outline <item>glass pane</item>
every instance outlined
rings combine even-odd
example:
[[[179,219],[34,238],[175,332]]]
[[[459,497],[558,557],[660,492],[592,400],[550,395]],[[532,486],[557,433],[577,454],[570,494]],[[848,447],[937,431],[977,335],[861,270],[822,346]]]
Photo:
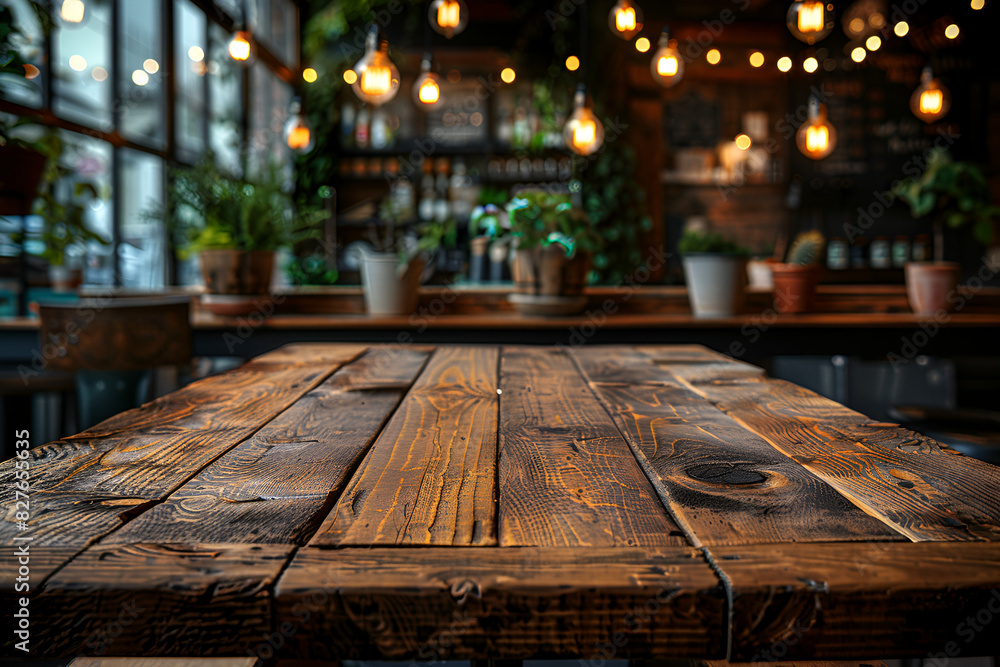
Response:
[[[111,3],[97,2],[85,3],[84,19],[79,23],[70,23],[57,17],[53,34],[52,72],[53,80],[53,110],[58,115],[86,126],[109,131],[112,126],[112,79],[114,72],[111,56]]]
[[[258,62],[253,67],[251,83],[252,97],[248,163],[256,169],[265,168],[269,162],[283,165],[290,161],[289,154],[282,137],[284,125],[289,116],[289,108],[293,92],[290,86],[274,74],[265,66]]]
[[[10,42],[25,64],[24,78],[10,73],[0,75],[0,97],[26,106],[41,107],[43,100],[43,81],[47,73],[44,61],[44,37],[36,14],[26,0],[9,0],[3,3],[11,8],[14,19],[14,26],[19,32],[10,36]]]
[[[251,4],[251,22],[255,36],[265,44],[271,53],[293,70],[298,68],[297,9],[294,3],[289,0],[257,0]]]
[[[119,182],[121,209],[121,236],[118,252],[122,286],[136,288],[157,288],[165,285],[166,265],[166,237],[162,223],[150,219],[145,213],[157,210],[163,204],[163,161],[158,157],[130,149],[122,149],[117,156],[120,161]]]
[[[231,36],[219,26],[212,24],[210,34],[211,38],[210,57],[208,64],[210,113],[209,146],[216,156],[217,165],[233,172],[240,170],[240,150],[242,114],[242,83],[243,69],[228,56],[228,44]]]
[[[120,69],[118,77],[120,100],[119,108],[121,133],[132,140],[155,147],[163,147],[165,141],[164,120],[165,94],[165,83],[162,35],[162,0],[119,0],[119,59]]]
[[[177,95],[175,111],[177,148],[180,154],[189,161],[194,161],[205,149],[205,76],[207,72],[206,16],[188,0],[181,0],[175,7],[175,27],[176,41],[175,48]]]

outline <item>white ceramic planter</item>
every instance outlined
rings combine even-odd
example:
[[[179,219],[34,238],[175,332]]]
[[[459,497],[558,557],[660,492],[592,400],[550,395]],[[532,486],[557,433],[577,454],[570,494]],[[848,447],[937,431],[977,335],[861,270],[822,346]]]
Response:
[[[400,266],[398,255],[391,253],[379,253],[365,252],[360,264],[365,303],[368,313],[372,315],[409,315],[416,310],[420,280],[424,262],[415,259],[405,266]]]
[[[736,255],[705,253],[684,254],[683,263],[690,304],[695,317],[711,318],[733,316],[741,311],[745,300],[746,262],[744,258]]]

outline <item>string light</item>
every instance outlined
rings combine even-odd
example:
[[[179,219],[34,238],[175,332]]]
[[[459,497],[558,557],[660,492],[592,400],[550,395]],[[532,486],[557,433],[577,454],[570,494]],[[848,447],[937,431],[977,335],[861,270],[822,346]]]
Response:
[[[388,44],[386,40],[380,39],[378,26],[373,24],[366,39],[366,52],[353,68],[357,78],[352,84],[352,88],[360,100],[376,105],[380,105],[394,98],[398,91],[400,83],[399,71],[388,57]]]
[[[911,96],[910,107],[915,116],[927,123],[932,123],[944,117],[950,109],[951,97],[947,88],[934,76],[931,68],[927,67],[921,73],[921,83]]]
[[[876,35],[872,35],[866,39],[866,48],[870,51],[874,51],[878,50],[881,46],[882,42],[880,37]]]
[[[426,108],[432,108],[439,104],[441,99],[439,79],[437,75],[431,71],[432,61],[430,53],[426,53],[421,64],[421,73],[417,78],[413,87],[413,97],[419,107]]]
[[[81,72],[86,69],[87,65],[87,60],[82,56],[77,54],[71,56],[68,60],[69,67],[75,71]]]
[[[428,19],[431,26],[435,31],[450,39],[464,30],[468,20],[468,9],[463,0],[434,0],[429,7]]]
[[[205,53],[203,49],[199,46],[193,46],[188,49],[188,57],[194,62],[202,62],[205,57]]]
[[[949,39],[955,40],[960,34],[960,30],[957,24],[951,24],[945,28],[945,36]]]
[[[801,125],[796,135],[796,144],[802,154],[811,159],[818,160],[825,158],[835,149],[837,137],[836,130],[828,120],[825,105],[820,104],[815,96],[811,96],[808,103],[808,120]]]
[[[712,65],[716,65],[720,63],[721,59],[721,52],[717,49],[712,48],[706,54],[706,59],[708,63]]]
[[[790,71],[793,65],[792,59],[786,56],[782,56],[777,62],[777,68],[782,72],[786,72]]]
[[[501,70],[501,80],[505,83],[511,84],[515,79],[517,74],[512,68],[508,67]]]
[[[970,7],[974,10],[980,10],[984,8],[985,4],[985,0],[971,0]]]
[[[865,60],[867,52],[863,47],[855,47],[851,52],[850,56],[854,62],[859,63]]]
[[[249,60],[252,52],[249,34],[245,31],[237,31],[229,45],[228,50],[231,57],[235,60],[241,62],[245,62]]]
[[[574,98],[574,110],[564,127],[564,138],[568,147],[576,153],[585,156],[595,152],[603,145],[604,133],[603,125],[586,103],[586,93],[584,85],[580,84]]]
[[[64,0],[61,6],[60,12],[60,16],[65,22],[78,24],[83,21],[85,13],[85,3],[81,0]]]
[[[580,61],[578,57],[574,55],[571,55],[566,58],[565,65],[567,70],[572,72],[577,70],[580,65]]]
[[[654,78],[659,84],[666,88],[674,87],[682,78],[684,73],[684,63],[675,47],[671,45],[668,30],[665,26],[660,36],[658,48],[651,61],[650,68]]]
[[[307,68],[303,70],[302,75],[303,80],[308,83],[313,83],[318,80],[318,75],[317,71],[313,68]]]
[[[764,55],[758,51],[754,51],[749,57],[749,61],[752,67],[757,68],[761,67],[765,61]]]
[[[803,62],[803,68],[806,72],[811,73],[815,72],[818,68],[819,64],[817,59],[814,57],[807,57]]]
[[[641,37],[636,40],[635,45],[636,50],[641,53],[645,53],[649,51],[651,44],[649,39],[645,37]]]
[[[819,0],[798,0],[790,5],[786,18],[786,23],[791,33],[798,39],[808,44],[813,44],[827,36],[833,28],[832,13],[832,5],[827,5]]]
[[[349,85],[353,85],[357,80],[357,73],[353,69],[349,69],[344,71],[343,77],[344,81]]]
[[[137,69],[132,72],[131,78],[134,84],[138,86],[144,86],[148,84],[149,80],[149,76],[145,71],[140,69]]]
[[[630,0],[619,0],[609,12],[608,19],[609,26],[613,34],[627,41],[641,31],[643,26],[643,15],[641,9]]]
[[[302,111],[302,104],[300,98],[293,98],[290,108],[290,117],[284,126],[283,135],[286,144],[291,150],[301,153],[309,152],[314,146],[313,133]]]
[[[903,37],[908,34],[909,30],[909,24],[905,21],[899,21],[894,27],[894,34],[899,37]]]
[[[739,134],[735,139],[735,143],[738,148],[743,151],[747,150],[751,147],[752,143],[751,139],[748,135],[744,134]]]

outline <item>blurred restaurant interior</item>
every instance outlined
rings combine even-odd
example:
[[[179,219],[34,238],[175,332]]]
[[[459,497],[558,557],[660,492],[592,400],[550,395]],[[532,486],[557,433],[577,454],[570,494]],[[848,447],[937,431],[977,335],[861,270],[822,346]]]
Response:
[[[1000,25],[996,0],[544,0],[3,0],[0,7],[0,388],[5,460],[11,425],[28,419],[38,443],[78,432],[105,417],[289,342],[311,341],[557,344],[700,343],[821,393],[877,420],[902,423],[977,457],[1000,463],[1000,208],[1000,78],[991,35]]]

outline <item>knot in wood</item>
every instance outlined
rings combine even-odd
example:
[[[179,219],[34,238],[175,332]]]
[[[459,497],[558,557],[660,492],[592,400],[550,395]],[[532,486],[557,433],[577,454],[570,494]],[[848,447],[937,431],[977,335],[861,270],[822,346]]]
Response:
[[[480,587],[478,583],[469,579],[464,580],[453,582],[450,587],[450,593],[459,605],[464,605],[470,595],[480,600],[482,596]]]
[[[742,463],[717,462],[696,465],[686,469],[686,473],[692,478],[699,481],[718,484],[741,485],[758,484],[764,482],[767,478],[765,474],[747,467],[750,464]]]

